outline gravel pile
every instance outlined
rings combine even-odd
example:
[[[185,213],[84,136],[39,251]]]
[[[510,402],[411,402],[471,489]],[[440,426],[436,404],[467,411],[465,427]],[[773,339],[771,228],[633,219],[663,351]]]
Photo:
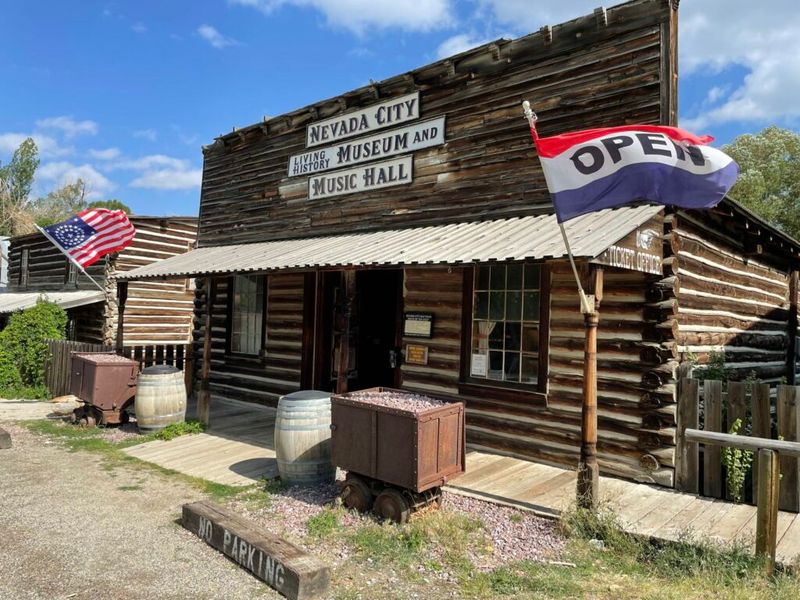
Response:
[[[114,354],[96,353],[80,353],[73,356],[79,356],[87,359],[96,364],[128,363],[130,363],[131,359]]]
[[[347,399],[379,406],[407,411],[417,414],[429,409],[442,406],[446,404],[445,402],[422,395],[401,392],[387,391],[378,392],[374,391],[365,390],[356,392],[349,393],[345,396]]]
[[[480,569],[492,569],[506,562],[520,560],[543,560],[556,558],[564,547],[564,539],[556,530],[556,521],[540,517],[528,511],[502,506],[470,497],[445,492],[443,506],[447,510],[456,510],[478,519],[484,523],[486,535],[492,540],[492,552],[490,556],[474,557]]]

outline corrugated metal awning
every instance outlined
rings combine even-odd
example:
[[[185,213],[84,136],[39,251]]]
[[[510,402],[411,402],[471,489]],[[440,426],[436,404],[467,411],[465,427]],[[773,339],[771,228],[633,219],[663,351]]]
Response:
[[[8,313],[29,308],[35,305],[40,297],[66,309],[104,301],[105,297],[102,292],[89,290],[86,291],[48,292],[6,292],[0,293],[0,314]]]
[[[134,280],[246,272],[333,267],[447,264],[553,258],[566,256],[566,251],[555,215],[539,215],[488,221],[472,222],[320,237],[283,240],[258,243],[204,247],[117,275],[119,280]],[[660,212],[664,207],[648,205],[605,210],[575,218],[564,224],[575,257],[594,257]]]

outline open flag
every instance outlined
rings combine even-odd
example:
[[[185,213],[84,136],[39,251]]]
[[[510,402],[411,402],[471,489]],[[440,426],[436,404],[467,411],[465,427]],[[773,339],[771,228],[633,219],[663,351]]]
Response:
[[[131,243],[135,235],[135,229],[128,219],[125,211],[97,208],[85,210],[64,221],[40,230],[74,262],[83,269],[93,264],[103,256],[122,249]]]
[[[698,136],[676,127],[636,125],[587,130],[550,137],[539,138],[532,119],[531,129],[559,223],[586,213],[643,200],[690,209],[709,208],[716,205],[734,184],[740,168],[728,155],[706,144],[714,140],[709,136]]]

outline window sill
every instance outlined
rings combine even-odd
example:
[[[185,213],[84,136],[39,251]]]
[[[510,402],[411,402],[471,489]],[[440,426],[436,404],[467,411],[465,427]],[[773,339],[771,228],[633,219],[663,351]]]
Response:
[[[545,408],[547,407],[547,394],[542,392],[503,385],[494,385],[481,383],[465,382],[459,383],[459,394],[464,396],[480,398],[483,397],[490,398]]]

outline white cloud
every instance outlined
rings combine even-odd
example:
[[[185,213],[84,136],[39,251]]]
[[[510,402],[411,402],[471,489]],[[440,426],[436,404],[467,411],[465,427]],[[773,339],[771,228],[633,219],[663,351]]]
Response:
[[[459,34],[451,37],[442,42],[437,49],[437,58],[444,58],[458,54],[465,51],[487,43],[492,40],[477,38],[470,34]]]
[[[188,167],[189,162],[187,160],[158,154],[153,155],[148,155],[135,159],[128,159],[117,161],[109,165],[109,168],[114,169],[132,170],[143,171],[163,167],[174,169],[184,169]]]
[[[204,24],[197,28],[196,33],[202,38],[212,45],[215,48],[220,49],[239,44],[236,40],[223,35],[211,25]]]
[[[37,133],[23,133],[9,132],[0,134],[0,155],[12,155],[14,152],[26,138],[31,137],[36,144],[40,157],[49,158],[62,157],[70,155],[74,153],[74,148],[70,146],[62,146],[53,138],[49,136]]]
[[[112,160],[119,157],[121,153],[119,149],[114,147],[101,150],[97,150],[93,149],[88,150],[88,154],[93,158],[101,160]]]
[[[236,4],[255,8],[268,15],[285,5],[313,8],[324,15],[329,25],[361,34],[368,30],[394,28],[412,31],[428,31],[453,25],[456,20],[453,0],[419,0],[413,1],[381,0],[228,0],[230,4]]]
[[[87,190],[87,197],[91,199],[105,197],[116,188],[115,184],[100,173],[95,168],[88,164],[76,165],[66,161],[43,163],[37,171],[36,176],[37,185],[46,182],[48,188],[59,187],[69,183],[74,183],[78,178],[86,182]]]
[[[188,189],[200,187],[202,176],[202,169],[161,169],[159,170],[149,171],[131,181],[129,185],[132,187],[154,189],[167,190]]]
[[[78,121],[70,116],[59,116],[36,120],[36,126],[41,129],[60,131],[67,139],[82,135],[96,135],[98,130],[98,125],[96,122],[89,120]]]
[[[147,27],[144,23],[140,22],[135,22],[131,27],[132,31],[133,31],[140,34],[146,32],[148,28]]]
[[[145,139],[149,141],[154,142],[157,140],[158,134],[156,130],[152,129],[144,129],[142,130],[135,130],[132,134],[134,138]]]

